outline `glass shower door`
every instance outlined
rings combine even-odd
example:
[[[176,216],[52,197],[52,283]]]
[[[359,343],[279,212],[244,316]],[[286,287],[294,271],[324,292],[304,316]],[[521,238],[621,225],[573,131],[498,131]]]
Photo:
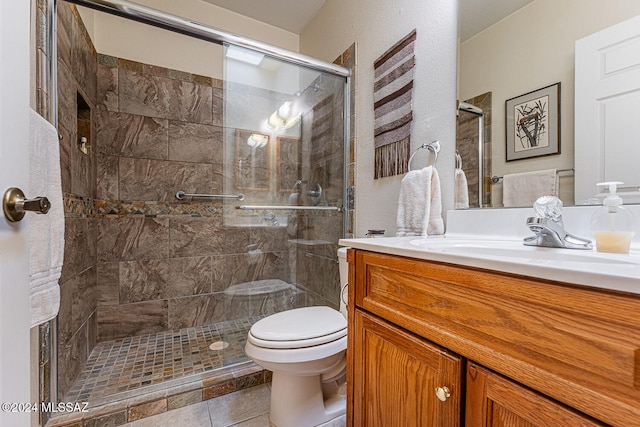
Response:
[[[245,360],[244,345],[247,333],[253,323],[261,318],[280,311],[311,305],[327,305],[338,308],[338,289],[337,240],[343,236],[344,164],[344,108],[345,78],[292,64],[246,49],[231,45],[225,46],[224,85],[224,169],[223,186],[225,194],[241,195],[240,199],[225,199],[223,210],[224,228],[238,236],[228,254],[233,254],[233,263],[228,264],[230,273],[223,278],[225,320],[230,327],[224,329],[224,341],[229,344],[224,351],[225,362],[233,363]]]

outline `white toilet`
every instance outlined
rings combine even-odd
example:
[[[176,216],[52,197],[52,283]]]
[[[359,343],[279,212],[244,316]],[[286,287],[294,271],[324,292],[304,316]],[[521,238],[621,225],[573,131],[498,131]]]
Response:
[[[260,320],[252,326],[248,335],[245,351],[257,364],[273,372],[271,393],[270,422],[277,427],[296,427],[317,426],[344,415],[346,410],[346,386],[345,379],[347,336],[346,306],[347,296],[348,265],[346,261],[346,248],[339,248],[338,253],[340,276],[340,311],[321,306],[300,308],[277,313]]]

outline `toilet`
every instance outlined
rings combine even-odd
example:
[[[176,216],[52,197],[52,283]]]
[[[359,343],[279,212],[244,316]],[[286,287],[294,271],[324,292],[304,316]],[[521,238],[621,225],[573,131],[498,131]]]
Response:
[[[271,389],[270,420],[271,424],[277,427],[295,427],[318,426],[346,414],[346,401],[347,293],[348,265],[346,259],[346,248],[339,248],[338,253],[340,276],[340,312],[325,306],[306,307],[280,312],[262,319],[254,324],[249,332],[245,349],[247,355],[256,363],[273,372]]]

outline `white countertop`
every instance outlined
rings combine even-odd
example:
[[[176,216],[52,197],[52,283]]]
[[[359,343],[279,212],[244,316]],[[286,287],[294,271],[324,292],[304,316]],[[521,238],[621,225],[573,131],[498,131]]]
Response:
[[[487,212],[477,211],[484,218],[479,218],[470,211],[466,215],[459,212],[448,218],[448,230],[445,236],[365,238],[355,239],[340,239],[339,245],[381,253],[462,265],[550,280],[632,293],[640,294],[640,246],[635,238],[629,254],[602,253],[595,250],[585,250],[533,247],[522,245],[522,237],[530,234],[526,228],[512,227],[518,231],[498,235],[487,231],[496,225],[487,223],[492,222],[504,225],[505,223],[524,224],[529,211],[524,210],[506,210],[507,214],[493,211],[491,218],[487,217]],[[477,232],[471,233],[457,222],[461,220],[466,224],[473,224]],[[577,232],[568,225],[567,230],[573,234],[588,237],[582,229]]]

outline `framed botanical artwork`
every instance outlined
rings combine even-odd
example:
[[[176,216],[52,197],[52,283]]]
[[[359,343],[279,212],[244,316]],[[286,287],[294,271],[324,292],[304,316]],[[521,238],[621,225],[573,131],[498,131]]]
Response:
[[[560,82],[552,85],[506,100],[506,162],[511,161],[560,153]]]

